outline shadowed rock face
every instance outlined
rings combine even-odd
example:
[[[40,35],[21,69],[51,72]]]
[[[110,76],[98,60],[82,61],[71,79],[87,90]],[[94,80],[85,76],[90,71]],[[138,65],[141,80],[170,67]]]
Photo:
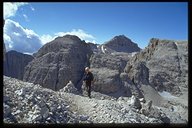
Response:
[[[3,42],[3,61],[5,61],[5,57],[6,51],[5,44]]]
[[[15,78],[22,80],[23,78],[24,73],[24,69],[28,63],[32,61],[33,59],[34,58],[30,55],[25,54],[17,52],[18,51],[10,51],[5,54],[4,68],[3,66],[4,70],[4,75]]]
[[[127,53],[125,54],[116,54],[110,55],[112,54],[108,54],[96,53],[98,54],[94,54],[90,59],[90,63],[91,71],[93,72],[95,80],[93,88],[96,92],[97,91],[104,93],[113,93],[118,91],[123,85],[123,83],[120,77],[120,73],[123,72],[124,67],[126,66],[126,62],[127,62],[129,58]]]
[[[60,37],[59,37],[43,46],[36,54],[34,54],[35,58],[26,68],[23,80],[28,82],[37,83],[43,86],[44,87],[49,88],[54,90],[58,90],[62,88],[71,80],[74,84],[75,86],[78,84],[82,77],[84,73],[84,69],[88,64],[88,60],[92,52],[90,48],[85,42],[80,40],[77,36],[67,35],[66,36]]]
[[[5,44],[3,41],[3,59],[4,57],[3,61],[5,61],[5,55],[6,51]],[[4,19],[3,22],[3,26],[4,28],[5,21]]]
[[[180,87],[181,88],[182,87],[186,88],[188,85],[187,80],[188,82],[188,66],[187,68],[188,62],[188,57],[187,42],[168,40],[161,40],[153,38],[152,40],[151,38],[149,45],[145,49],[133,56],[127,64],[125,70],[131,77],[135,77],[134,81],[142,81],[146,80],[149,81],[150,85],[154,87],[157,91],[167,91],[175,95],[181,93]],[[142,77],[136,77],[135,73],[139,73],[142,74],[143,70],[148,73],[146,74]],[[136,64],[143,62],[144,66],[143,66],[139,68],[135,68]],[[144,67],[148,69],[148,71],[144,69]],[[147,79],[148,76],[148,80]]]
[[[104,46],[105,46],[117,52],[127,52],[125,53],[139,52],[141,50],[136,43],[132,42],[130,39],[123,35],[118,35],[120,36],[116,36],[112,39],[104,44]]]
[[[100,46],[98,44],[94,44],[94,43],[89,42],[87,43],[91,49],[94,53],[98,52],[98,50],[97,46]]]

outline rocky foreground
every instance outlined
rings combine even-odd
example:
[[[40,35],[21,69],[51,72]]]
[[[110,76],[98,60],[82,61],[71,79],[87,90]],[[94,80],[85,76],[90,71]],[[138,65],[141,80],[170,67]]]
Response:
[[[24,82],[16,79],[4,76],[3,97],[3,101],[4,123],[52,123],[50,124],[62,123],[66,124],[71,123],[121,123],[188,123],[188,105],[180,102],[180,97],[173,97],[176,99],[163,99],[168,102],[166,102],[160,107],[155,106],[152,101],[143,99],[144,98],[139,99],[133,96],[131,97],[122,97],[116,98],[96,92],[92,92],[92,97],[90,100],[84,93],[82,94],[74,88],[72,83],[57,92],[50,89],[43,88],[39,85],[35,85],[31,83]]]

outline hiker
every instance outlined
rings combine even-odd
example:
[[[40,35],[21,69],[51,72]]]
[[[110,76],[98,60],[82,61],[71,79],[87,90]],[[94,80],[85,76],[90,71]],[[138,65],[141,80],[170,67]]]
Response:
[[[89,98],[91,98],[91,84],[94,78],[92,73],[90,72],[89,67],[86,67],[85,70],[85,75],[83,79],[83,80],[86,84],[86,89],[88,93]]]

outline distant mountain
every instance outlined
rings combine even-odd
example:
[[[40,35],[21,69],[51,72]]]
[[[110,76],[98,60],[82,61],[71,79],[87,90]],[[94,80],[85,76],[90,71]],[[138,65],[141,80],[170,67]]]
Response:
[[[22,80],[23,78],[24,73],[24,69],[27,64],[33,60],[33,56],[25,54],[15,51],[11,50],[13,51],[8,51],[5,55],[4,65],[3,70],[4,68],[4,75],[15,78]]]
[[[112,39],[111,40],[104,43],[104,46],[109,48],[109,49],[113,50],[117,52],[127,52],[125,53],[139,52],[141,50],[136,43],[132,42],[130,39],[123,35],[118,35],[120,36],[116,36]]]

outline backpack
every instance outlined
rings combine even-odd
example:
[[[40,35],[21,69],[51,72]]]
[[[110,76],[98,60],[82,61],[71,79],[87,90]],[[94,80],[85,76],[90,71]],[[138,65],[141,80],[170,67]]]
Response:
[[[95,80],[94,79],[92,72],[91,75],[91,81]]]

